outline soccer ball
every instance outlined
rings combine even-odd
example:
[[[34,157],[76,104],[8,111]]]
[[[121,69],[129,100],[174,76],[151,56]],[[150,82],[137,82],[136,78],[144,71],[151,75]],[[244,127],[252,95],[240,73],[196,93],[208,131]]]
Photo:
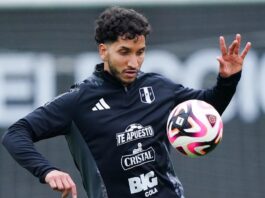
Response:
[[[174,148],[179,151],[183,154],[190,157],[196,157],[205,155],[214,149],[218,145],[222,138],[223,130],[223,123],[221,118],[219,114],[213,106],[203,101],[199,100],[188,100],[177,105],[171,112],[168,118],[167,125],[167,134],[169,141]]]

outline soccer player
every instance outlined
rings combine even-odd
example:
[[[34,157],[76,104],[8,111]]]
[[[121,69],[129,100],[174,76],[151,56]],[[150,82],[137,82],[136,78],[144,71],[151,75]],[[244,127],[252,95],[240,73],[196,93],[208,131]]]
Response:
[[[80,84],[76,84],[67,92],[35,110],[9,127],[2,140],[4,145],[18,163],[40,179],[41,183],[47,183],[51,188],[62,192],[62,198],[70,195],[75,198],[77,197],[76,185],[69,174],[61,171],[59,167],[54,166],[35,149],[34,142],[60,135],[65,135],[71,152],[76,165],[81,174],[85,190],[89,198],[123,198],[127,197],[184,198],[183,187],[174,172],[169,156],[169,145],[166,133],[166,121],[171,109],[178,104],[186,100],[193,99],[203,100],[211,104],[222,114],[232,98],[241,75],[243,61],[251,46],[248,42],[240,53],[241,35],[237,34],[231,45],[227,47],[224,37],[220,36],[220,47],[221,55],[217,58],[220,66],[216,84],[211,88],[204,90],[195,90],[175,83],[158,74],[141,72],[141,66],[144,60],[146,48],[146,39],[150,31],[150,25],[143,15],[131,9],[112,7],[105,10],[99,17],[96,22],[95,39],[98,44],[98,49],[102,62],[96,65],[94,73]]]

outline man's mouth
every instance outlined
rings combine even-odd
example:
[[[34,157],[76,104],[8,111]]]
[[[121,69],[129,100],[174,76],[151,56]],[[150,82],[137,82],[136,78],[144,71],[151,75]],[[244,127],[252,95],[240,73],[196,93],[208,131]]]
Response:
[[[127,78],[135,78],[137,76],[138,70],[132,69],[126,69],[128,70],[124,70],[124,72],[123,72]]]

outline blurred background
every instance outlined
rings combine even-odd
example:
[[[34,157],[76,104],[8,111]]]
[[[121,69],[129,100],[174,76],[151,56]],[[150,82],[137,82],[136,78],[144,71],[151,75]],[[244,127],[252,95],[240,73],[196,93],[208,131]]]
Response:
[[[95,64],[100,61],[97,52],[97,47],[94,41],[94,21],[105,8],[112,5],[117,5],[132,8],[144,14],[149,20],[152,25],[152,32],[148,40],[148,47],[143,70],[159,72],[179,83],[196,88],[205,88],[211,86],[215,82],[218,69],[216,58],[219,54],[219,36],[224,35],[229,44],[238,32],[242,34],[242,48],[247,41],[251,41],[253,46],[245,61],[243,75],[234,98],[223,116],[224,124],[224,136],[220,145],[207,156],[193,159],[185,157],[173,150],[171,153],[176,172],[183,184],[187,198],[264,198],[265,168],[265,88],[265,2],[252,0],[207,0],[156,0],[151,1],[137,0],[85,0],[12,0],[6,1],[0,0],[0,135],[15,121],[56,96],[68,90],[71,84],[82,80],[92,73]],[[7,198],[53,198],[60,197],[59,193],[53,191],[46,185],[40,184],[38,180],[16,163],[1,145],[0,150],[0,198]],[[52,139],[39,142],[36,145],[40,152],[59,168],[68,172],[72,175],[78,186],[79,197],[86,197],[79,174],[75,167],[67,147],[64,137],[57,137]]]

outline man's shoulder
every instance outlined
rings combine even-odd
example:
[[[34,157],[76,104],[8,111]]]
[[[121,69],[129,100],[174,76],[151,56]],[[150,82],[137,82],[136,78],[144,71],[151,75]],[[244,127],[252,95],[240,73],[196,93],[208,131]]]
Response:
[[[71,92],[83,90],[81,89],[94,88],[100,87],[103,83],[103,79],[102,79],[97,76],[93,74],[87,78],[86,79],[71,86],[70,90]]]
[[[153,72],[140,72],[138,77],[139,79],[143,79],[153,81],[165,82],[169,82],[170,80],[161,74]]]

